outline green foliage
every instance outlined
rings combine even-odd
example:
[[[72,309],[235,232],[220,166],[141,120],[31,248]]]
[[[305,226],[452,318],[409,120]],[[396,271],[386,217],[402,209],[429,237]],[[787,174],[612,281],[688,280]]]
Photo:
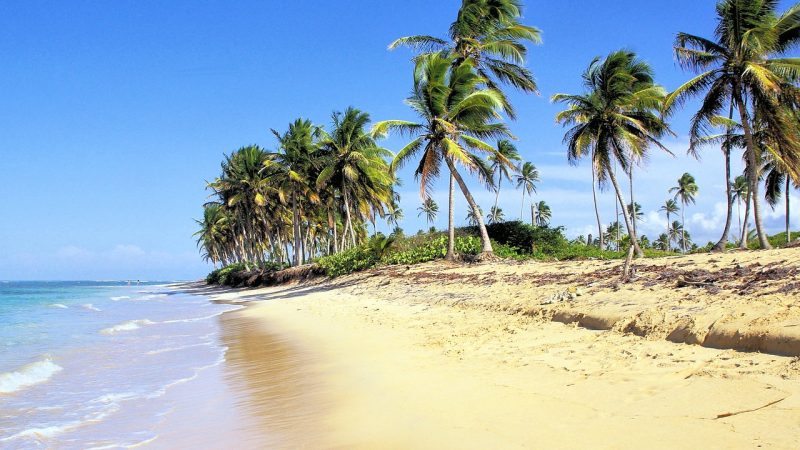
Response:
[[[491,240],[515,249],[516,254],[553,254],[567,247],[569,243],[564,235],[562,227],[542,227],[532,226],[519,221],[511,221],[491,224],[487,225],[487,231]],[[467,227],[460,230],[471,235],[477,235],[478,231],[477,227]]]

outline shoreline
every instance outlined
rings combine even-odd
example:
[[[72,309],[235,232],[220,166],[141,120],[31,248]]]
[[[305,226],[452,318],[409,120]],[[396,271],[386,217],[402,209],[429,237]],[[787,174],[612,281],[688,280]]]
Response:
[[[783,356],[723,350],[668,342],[672,331],[665,325],[679,322],[683,312],[692,310],[695,325],[716,315],[712,326],[736,327],[751,316],[736,317],[724,306],[734,301],[760,315],[762,330],[790,326],[800,300],[797,295],[759,295],[774,289],[773,283],[793,284],[796,275],[761,285],[751,296],[734,293],[738,286],[719,282],[720,292],[674,289],[647,300],[641,293],[664,288],[652,284],[647,267],[633,286],[589,286],[576,298],[543,306],[540,302],[568,289],[575,275],[588,280],[593,274],[615,268],[615,262],[593,261],[585,262],[520,264],[500,263],[454,267],[443,263],[384,268],[333,280],[258,289],[212,289],[211,299],[248,306],[224,316],[259,332],[242,338],[255,348],[263,346],[282,355],[278,368],[260,358],[251,365],[249,378],[262,384],[262,391],[278,378],[281,390],[252,395],[267,428],[280,425],[286,443],[345,448],[406,448],[564,447],[707,446],[745,448],[761,444],[790,449],[800,438],[800,360]],[[666,269],[679,265],[692,270],[723,271],[731,264],[747,268],[757,259],[769,270],[795,267],[800,259],[798,249],[767,253],[695,256],[638,262],[642,266],[659,265]],[[645,308],[650,314],[628,314],[645,334],[614,321],[608,332],[585,329],[581,320],[559,323],[557,310],[577,307],[601,316],[609,310]],[[526,284],[554,275],[560,278],[531,290]],[[652,314],[669,303],[672,313]],[[781,314],[763,314],[777,309],[783,300]]]

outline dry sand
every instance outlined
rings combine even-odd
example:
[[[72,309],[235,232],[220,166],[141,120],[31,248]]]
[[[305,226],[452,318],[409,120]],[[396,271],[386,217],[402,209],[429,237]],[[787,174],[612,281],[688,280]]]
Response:
[[[800,249],[681,257],[637,262],[637,281],[618,286],[619,262],[505,263],[459,266],[437,263],[408,267],[391,267],[316,284],[226,292],[215,296],[222,301],[249,302],[249,308],[226,315],[223,321],[231,366],[236,370],[230,381],[251,393],[245,402],[266,431],[286,448],[674,448],[797,448],[800,441],[800,358],[709,347],[759,349],[784,354],[800,354],[797,337],[800,324]]]

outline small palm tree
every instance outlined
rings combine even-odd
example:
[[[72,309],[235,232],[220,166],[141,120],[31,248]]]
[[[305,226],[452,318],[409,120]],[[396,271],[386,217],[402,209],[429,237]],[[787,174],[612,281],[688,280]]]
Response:
[[[749,186],[747,178],[743,175],[738,175],[732,184],[732,198],[736,201],[739,226],[740,243],[743,242],[746,248],[746,240],[747,236],[745,232],[748,220],[747,216],[749,212]],[[748,206],[744,221],[744,229],[741,212],[741,203],[743,199],[748,202]]]
[[[497,145],[497,150],[494,155],[491,155],[487,158],[490,164],[491,172],[496,179],[495,184],[496,196],[494,205],[495,209],[498,205],[503,178],[510,181],[512,172],[517,172],[518,170],[514,162],[522,160],[515,146],[509,140],[500,140]]]
[[[669,192],[675,192],[675,200],[679,199],[681,203],[681,227],[682,235],[681,239],[682,249],[685,254],[687,250],[685,232],[685,211],[686,205],[690,203],[695,204],[695,197],[698,191],[698,187],[693,176],[688,173],[684,173],[678,181],[678,185],[670,189]]]
[[[629,203],[626,207],[628,213],[634,222],[642,222],[644,214],[641,206],[639,203],[635,203],[631,204]],[[640,241],[641,243],[641,238]]]
[[[679,209],[677,202],[673,199],[667,199],[662,207],[658,210],[666,214],[667,228],[666,232],[666,236],[669,236],[671,234],[670,219],[671,215],[678,213]],[[669,251],[669,248],[664,249]]]
[[[675,243],[682,248],[684,244],[687,234],[684,230],[682,224],[677,220],[672,223],[670,232],[669,236],[671,241]]]
[[[397,227],[402,220],[404,216],[403,211],[396,202],[392,202],[389,207],[385,217],[388,225],[393,227]]]
[[[535,222],[537,226],[541,227],[545,227],[549,225],[552,216],[550,207],[546,203],[545,201],[541,201],[536,204],[535,211]]]
[[[438,205],[431,197],[426,198],[420,207],[418,207],[418,217],[423,214],[425,214],[427,222],[431,225],[435,220],[439,210]]]
[[[482,214],[479,207],[475,209],[469,205],[467,215],[465,219],[469,226],[478,226],[479,222],[481,221],[480,218]]]
[[[515,176],[516,182],[516,187],[522,189],[522,203],[520,215],[520,219],[521,221],[524,214],[525,195],[527,194],[532,196],[536,191],[536,183],[540,182],[539,173],[535,165],[529,162],[525,162],[520,169],[519,173]]]
[[[504,221],[504,215],[502,209],[494,205],[490,210],[490,212],[487,216],[488,223],[492,224],[499,223]]]

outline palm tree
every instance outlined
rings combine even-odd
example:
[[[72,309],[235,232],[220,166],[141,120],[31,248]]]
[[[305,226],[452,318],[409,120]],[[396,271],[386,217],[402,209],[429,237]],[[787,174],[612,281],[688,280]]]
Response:
[[[615,251],[620,251],[621,247],[622,236],[621,225],[619,221],[615,221],[609,225],[606,231],[606,235],[609,242],[615,242]]]
[[[503,178],[511,181],[511,172],[519,171],[513,162],[522,160],[515,146],[509,140],[499,140],[497,146],[497,150],[495,155],[491,155],[487,158],[490,164],[492,174],[497,178],[495,185],[496,196],[494,205],[495,209],[498,205],[501,186]]]
[[[467,60],[455,66],[453,57],[444,53],[419,55],[414,73],[414,93],[406,102],[422,119],[421,123],[393,120],[376,123],[373,129],[373,135],[382,136],[392,129],[414,136],[413,140],[398,152],[391,164],[392,170],[396,170],[421,152],[420,161],[414,174],[420,182],[420,194],[423,199],[427,198],[430,186],[440,173],[442,161],[447,166],[455,181],[459,186],[470,207],[477,210],[477,204],[457,168],[456,163],[485,179],[485,162],[476,156],[473,151],[483,152],[500,159],[505,158],[480,138],[510,136],[505,125],[492,121],[499,118],[498,110],[502,105],[501,97],[496,90],[481,87],[487,81],[476,73],[472,62]],[[484,256],[493,254],[492,246],[481,215],[477,215],[477,220],[480,231]],[[448,258],[453,258],[454,242],[453,224],[449,226]],[[450,209],[454,208],[451,200]]]
[[[749,190],[747,178],[743,175],[737,176],[732,184],[732,195],[737,204],[737,208],[739,225],[739,236],[745,236],[744,231],[742,231],[747,228],[746,222],[749,219],[745,218],[745,224],[743,230],[743,225],[741,213],[741,200],[744,199],[748,202],[748,213],[749,211]],[[747,237],[743,237],[739,240],[745,239]]]
[[[490,209],[490,212],[487,216],[488,223],[493,224],[499,223],[504,221],[504,215],[502,209],[498,207],[494,206]]]
[[[666,251],[670,251],[671,248],[669,234],[661,234],[658,238],[654,243],[654,247],[660,250]],[[668,227],[669,229],[669,224]]]
[[[323,135],[320,144],[326,157],[324,165],[316,181],[317,189],[329,186],[335,189],[342,198],[345,221],[343,233],[343,239],[349,235],[352,247],[356,245],[356,232],[353,215],[363,216],[375,209],[382,213],[391,201],[393,193],[392,186],[395,181],[384,158],[391,157],[391,153],[377,145],[372,136],[364,130],[370,120],[369,114],[349,106],[344,113],[336,112],[332,114],[333,128],[330,134]]]
[[[388,211],[385,216],[386,221],[389,226],[397,227],[402,220],[404,216],[403,211],[396,202],[392,202],[389,206]]]
[[[638,221],[642,221],[644,216],[641,205],[639,203],[635,203],[631,204],[629,203],[626,207],[628,213],[634,222],[634,223]]]
[[[465,219],[469,226],[478,226],[481,220],[480,219],[482,214],[479,207],[475,209],[470,205],[468,209],[467,215]]]
[[[669,234],[670,240],[675,243],[682,248],[683,248],[687,238],[688,234],[684,229],[681,223],[675,220],[672,224],[670,233]]]
[[[731,115],[734,108],[738,111],[743,130],[749,182],[756,227],[761,248],[770,248],[762,223],[758,192],[759,174],[759,151],[753,138],[753,124],[751,111],[759,111],[775,134],[781,137],[781,141],[791,143],[792,152],[782,155],[784,159],[793,161],[793,177],[800,179],[800,155],[797,151],[798,136],[793,117],[781,105],[781,98],[788,91],[794,91],[793,83],[800,72],[800,59],[780,57],[800,40],[800,5],[795,5],[780,16],[776,10],[778,2],[771,0],[720,0],[717,5],[717,24],[714,40],[679,32],[676,39],[676,55],[683,66],[701,73],[671,93],[665,103],[665,110],[705,92],[701,106],[692,119],[690,138],[690,152],[697,148],[703,130],[726,108]],[[726,187],[730,182],[730,149],[726,147]],[[732,213],[732,193],[727,189],[729,218]],[[728,236],[724,236],[719,242],[725,242]]]
[[[686,205],[690,203],[695,204],[695,197],[698,191],[698,187],[693,176],[688,173],[684,173],[680,178],[677,185],[669,190],[670,193],[674,192],[675,194],[674,199],[680,199],[681,205],[681,227],[682,235],[681,240],[683,253],[686,253],[685,222],[685,211]]]
[[[658,210],[666,213],[667,227],[666,234],[668,237],[671,233],[670,224],[670,218],[672,214],[676,214],[679,210],[677,203],[674,199],[669,199],[665,201],[665,204]],[[669,248],[665,249],[669,251]]]
[[[539,177],[539,173],[535,165],[529,162],[525,162],[521,167],[519,172],[515,177],[517,189],[522,189],[522,202],[520,216],[521,221],[524,213],[525,194],[532,195],[536,192],[536,183],[540,181]]]
[[[590,154],[600,182],[611,181],[636,253],[640,257],[644,255],[639,246],[631,221],[625,209],[625,202],[613,168],[618,164],[627,173],[632,171],[632,160],[643,160],[649,146],[653,145],[669,153],[658,139],[671,131],[659,115],[666,92],[660,87],[654,84],[652,71],[649,65],[638,59],[634,53],[623,50],[611,53],[603,61],[596,57],[582,76],[588,92],[580,95],[557,94],[552,97],[552,101],[569,104],[569,108],[556,116],[556,120],[564,126],[575,125],[566,132],[564,141],[568,146],[568,160],[573,164],[583,156]]]
[[[437,203],[433,199],[429,197],[423,201],[423,205],[417,208],[419,212],[418,217],[423,214],[425,214],[427,222],[431,225],[435,220],[439,210]]]
[[[426,52],[448,52],[454,55],[454,64],[458,65],[467,60],[471,60],[479,75],[486,80],[487,87],[500,93],[503,109],[510,118],[515,119],[514,109],[500,89],[500,84],[508,84],[524,92],[537,92],[537,87],[532,73],[523,66],[528,52],[523,41],[538,44],[541,40],[539,29],[521,24],[518,19],[522,14],[522,8],[518,0],[463,0],[456,19],[451,25],[449,40],[423,35],[410,36],[399,38],[389,45],[390,50],[402,46],[408,46]]]
[[[312,165],[313,154],[318,150],[317,139],[321,133],[321,129],[313,125],[309,120],[298,119],[289,125],[289,130],[282,134],[273,129],[272,132],[278,140],[280,152],[270,153],[264,163],[264,172],[267,177],[274,177],[273,183],[279,186],[279,198],[285,199],[287,192],[290,198],[292,213],[293,235],[294,240],[293,249],[293,264],[297,266],[303,263],[301,224],[302,199],[315,203],[319,201],[319,196],[312,187],[314,182],[309,178],[317,176]]]
[[[774,158],[768,158],[762,170],[765,175],[765,198],[770,206],[774,209],[783,195],[784,199],[786,243],[791,243],[790,201],[792,185],[792,181],[787,169],[780,161],[776,161]],[[795,187],[800,186],[795,183]]]
[[[545,201],[541,201],[536,204],[535,210],[535,222],[537,226],[541,227],[545,227],[549,225],[550,220],[552,216],[550,207],[546,203]]]
[[[230,235],[229,218],[224,206],[217,202],[208,202],[204,207],[203,221],[195,221],[201,228],[193,235],[197,237],[197,246],[204,250],[203,260],[212,262],[215,268],[218,263],[226,263],[229,259],[227,244],[230,240]]]

